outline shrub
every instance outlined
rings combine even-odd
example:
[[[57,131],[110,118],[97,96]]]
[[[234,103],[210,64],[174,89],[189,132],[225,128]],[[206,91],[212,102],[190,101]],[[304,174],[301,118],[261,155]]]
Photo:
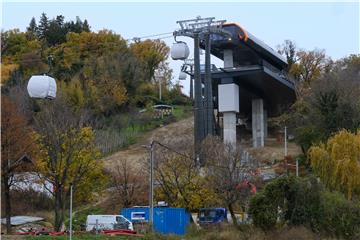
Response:
[[[355,203],[345,199],[343,195],[337,192],[326,192],[321,193],[322,200],[321,205],[321,215],[318,220],[319,220],[319,225],[322,230],[330,234],[338,237],[342,237],[350,239],[360,239],[360,206],[356,206]]]
[[[264,193],[260,193],[256,195],[250,200],[250,208],[249,212],[252,216],[254,225],[261,228],[264,230],[268,230],[274,227],[276,223],[278,215],[278,210],[273,203],[271,199],[269,199]]]
[[[360,235],[360,206],[351,201],[345,199],[345,197],[339,193],[333,193],[325,190],[319,182],[313,177],[307,178],[284,177],[275,180],[265,186],[264,190],[253,197],[250,202],[250,214],[252,214],[254,225],[268,231],[276,226],[277,221],[291,225],[301,225],[310,227],[314,231],[322,231],[329,235],[339,237],[350,239],[359,239]]]

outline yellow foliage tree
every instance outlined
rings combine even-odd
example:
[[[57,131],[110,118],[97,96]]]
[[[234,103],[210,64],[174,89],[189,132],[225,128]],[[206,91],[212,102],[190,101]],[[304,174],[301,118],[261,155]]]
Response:
[[[56,136],[44,136],[41,141],[48,154],[48,157],[37,163],[38,169],[53,185],[53,193],[55,200],[55,229],[59,231],[64,220],[64,215],[66,208],[66,204],[70,191],[70,185],[73,185],[75,200],[78,202],[91,199],[92,193],[100,190],[106,182],[106,178],[103,173],[103,168],[101,162],[97,161],[101,153],[96,148],[94,142],[94,135],[91,127],[85,127],[81,128],[72,128],[67,131],[62,133],[58,132]],[[53,132],[48,133],[53,135]]]
[[[166,60],[170,49],[169,48],[163,41],[159,40],[146,40],[141,42],[135,43],[130,46],[131,50],[137,58],[139,58],[144,65],[145,67],[146,72],[145,76],[148,81],[151,81],[154,76],[156,70],[162,62]]]
[[[322,144],[309,148],[309,155],[311,160],[311,164],[315,172],[329,188],[338,190],[346,194],[348,199],[352,199],[355,195],[360,196],[360,131],[354,134],[346,130],[343,130],[329,139],[326,144]]]
[[[156,193],[155,195],[157,200],[164,200],[175,207],[182,207],[192,211],[197,210],[202,207],[210,206],[216,203],[216,199],[218,199],[213,191],[208,188],[206,188],[205,179],[201,177],[198,169],[195,164],[194,160],[179,156],[170,155],[161,161],[156,169],[155,179],[159,184],[159,188],[156,189]]]
[[[5,64],[1,63],[1,84],[3,84],[7,82],[10,78],[11,74],[13,71],[18,69],[19,65],[17,64]]]

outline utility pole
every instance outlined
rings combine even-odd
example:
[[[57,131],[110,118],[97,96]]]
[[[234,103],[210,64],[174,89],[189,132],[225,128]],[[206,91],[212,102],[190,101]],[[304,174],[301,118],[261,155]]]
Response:
[[[161,81],[161,77],[158,77],[159,85],[159,99],[161,102],[162,98],[162,88]]]
[[[287,128],[285,125],[284,132],[284,152],[285,158],[288,154],[287,143]]]
[[[153,201],[154,197],[154,157],[154,149],[155,141],[152,141],[150,145],[142,145],[142,147],[144,147],[150,150],[150,165],[149,188],[149,227],[152,232],[153,230],[153,219],[154,213],[153,215],[154,209],[154,205]]]
[[[73,185],[74,184],[70,183],[70,222],[69,227],[70,225],[69,230],[69,239],[72,240],[72,207],[73,191]]]
[[[152,232],[153,230],[153,223],[154,223],[153,219],[154,213],[153,215],[154,207],[153,199],[154,197],[154,178],[153,174],[154,168],[154,141],[152,141],[150,147],[150,207],[149,216],[150,228]]]

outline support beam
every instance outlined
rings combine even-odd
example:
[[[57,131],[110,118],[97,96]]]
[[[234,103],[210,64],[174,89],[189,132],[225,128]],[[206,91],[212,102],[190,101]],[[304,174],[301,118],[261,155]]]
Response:
[[[193,85],[193,83],[194,79],[192,74],[193,72],[193,66],[191,66],[190,69],[191,73],[190,78],[190,99],[193,100],[194,100]]]
[[[194,135],[195,153],[195,157],[197,161],[201,164],[202,162],[200,158],[200,153],[201,143],[204,137],[204,129],[203,124],[204,120],[203,115],[202,89],[200,71],[200,60],[199,41],[200,43],[199,34],[197,33],[195,34],[194,35],[194,86],[195,95],[194,108]]]
[[[264,116],[263,99],[253,99],[252,102],[252,129],[253,147],[255,148],[264,146]]]
[[[205,95],[205,106],[204,117],[206,122],[205,125],[205,137],[208,135],[214,135],[214,116],[213,97],[212,88],[211,67],[211,45],[210,34],[205,34]]]

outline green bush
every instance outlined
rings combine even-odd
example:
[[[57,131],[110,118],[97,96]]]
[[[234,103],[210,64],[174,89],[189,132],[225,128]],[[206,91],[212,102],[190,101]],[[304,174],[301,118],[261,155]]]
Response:
[[[321,193],[322,200],[321,207],[321,215],[319,218],[319,223],[321,230],[322,230],[338,237],[342,237],[350,239],[360,239],[360,206],[348,200],[341,194],[337,192],[326,192]]]
[[[321,231],[329,235],[349,239],[360,239],[360,206],[350,201],[346,200],[344,196],[339,193],[334,193],[326,191],[318,181],[314,177],[306,178],[284,177],[275,180],[267,184],[262,192],[255,195],[250,201],[250,207],[249,211],[253,219],[254,225],[265,230],[273,229],[278,221],[281,223],[295,226],[298,225],[309,227],[315,232]]]
[[[259,193],[252,198],[250,202],[250,208],[249,212],[252,216],[254,225],[264,230],[268,230],[274,227],[276,224],[277,219],[278,215],[278,210],[273,203],[271,199],[270,199],[263,193]]]

